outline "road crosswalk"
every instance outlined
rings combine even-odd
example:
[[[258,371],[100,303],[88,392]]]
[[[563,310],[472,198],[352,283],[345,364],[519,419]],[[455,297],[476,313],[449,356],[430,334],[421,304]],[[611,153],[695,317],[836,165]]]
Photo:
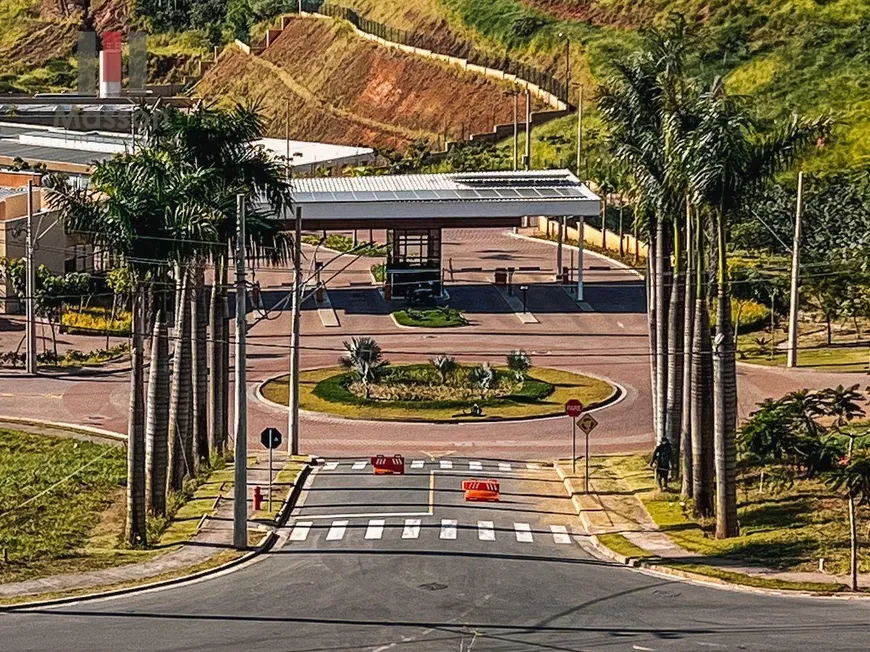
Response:
[[[447,541],[457,540],[469,530],[476,530],[478,541],[494,542],[498,539],[523,543],[545,542],[559,545],[572,544],[571,534],[565,525],[549,525],[548,530],[533,529],[531,524],[526,522],[515,522],[498,526],[491,520],[480,520],[475,523],[461,523],[456,519],[441,519],[424,524],[422,518],[407,518],[402,521],[388,523],[387,519],[373,519],[365,521],[364,539],[371,541],[394,538],[396,533],[401,532],[401,539],[418,540],[424,532],[434,533],[437,529],[439,539]],[[349,519],[338,519],[329,523],[325,539],[328,542],[336,542],[357,537],[362,527],[351,527]],[[313,521],[298,520],[289,529],[289,533],[286,537],[289,542],[298,543],[305,542],[317,527]]]
[[[474,472],[495,471],[508,472],[526,470],[538,470],[542,468],[541,464],[532,462],[501,462],[473,460],[452,460],[448,459],[430,460],[415,459],[406,461],[406,466],[413,470],[437,469],[446,471],[454,470]],[[366,460],[349,460],[341,461],[329,460],[323,462],[322,471],[334,471],[351,470],[355,471],[370,470],[372,465]]]

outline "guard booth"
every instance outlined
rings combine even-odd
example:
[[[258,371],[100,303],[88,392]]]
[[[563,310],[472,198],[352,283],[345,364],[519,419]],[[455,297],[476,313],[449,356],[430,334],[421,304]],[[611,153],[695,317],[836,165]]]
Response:
[[[387,231],[387,254],[385,274],[385,295],[395,298],[404,298],[417,287],[430,287],[436,296],[443,295],[441,240],[441,228],[428,229],[392,229]]]
[[[299,178],[291,180],[293,207],[303,230],[328,231],[383,229],[387,231],[388,247],[383,291],[386,298],[402,298],[422,285],[429,285],[437,296],[443,294],[442,232],[444,228],[466,228],[519,227],[528,216],[541,216],[576,222],[581,229],[584,218],[600,215],[600,199],[567,170],[398,175],[358,177]],[[293,230],[296,216],[289,211],[285,218],[286,229]],[[578,274],[578,298],[582,290],[582,275]],[[582,270],[582,255],[577,255],[578,267]]]

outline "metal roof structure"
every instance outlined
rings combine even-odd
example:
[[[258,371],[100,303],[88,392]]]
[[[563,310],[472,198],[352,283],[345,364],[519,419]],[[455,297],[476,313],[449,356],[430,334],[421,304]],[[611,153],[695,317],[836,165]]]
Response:
[[[302,211],[303,219],[328,221],[401,219],[518,218],[529,216],[597,216],[600,211],[600,199],[567,170],[431,174],[295,179],[292,183],[294,202]]]

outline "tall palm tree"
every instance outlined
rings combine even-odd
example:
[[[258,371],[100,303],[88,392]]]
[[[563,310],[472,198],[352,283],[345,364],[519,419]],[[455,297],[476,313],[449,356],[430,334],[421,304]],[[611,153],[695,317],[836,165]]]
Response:
[[[205,188],[209,181],[207,173],[179,165],[163,153],[147,149],[131,154],[119,155],[97,165],[86,189],[64,184],[53,187],[48,194],[48,203],[59,212],[67,231],[80,234],[100,249],[106,251],[128,268],[133,279],[133,347],[128,435],[128,478],[127,489],[128,517],[125,538],[129,544],[146,544],[145,506],[146,502],[144,364],[142,346],[145,325],[143,321],[143,298],[147,288],[159,287],[168,261],[157,257],[162,244],[189,239],[201,240],[210,234],[208,214],[196,199],[209,195]]]
[[[737,408],[736,363],[733,327],[731,319],[730,284],[727,261],[727,223],[754,189],[770,180],[777,173],[788,168],[822,136],[828,132],[829,119],[808,121],[797,118],[772,130],[762,131],[757,122],[750,116],[741,99],[727,95],[722,81],[716,79],[702,97],[701,123],[698,127],[697,156],[692,172],[692,185],[709,208],[716,234],[717,323],[714,362],[714,429],[717,493],[717,538],[735,537],[738,533],[736,490],[736,432]]]

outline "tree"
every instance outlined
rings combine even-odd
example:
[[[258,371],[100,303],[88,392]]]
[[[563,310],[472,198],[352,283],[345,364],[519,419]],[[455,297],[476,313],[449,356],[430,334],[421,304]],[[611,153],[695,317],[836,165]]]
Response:
[[[433,358],[430,358],[430,362],[439,374],[442,384],[447,384],[447,377],[458,368],[455,358],[451,357],[446,354],[441,354]]]
[[[526,375],[531,367],[531,360],[528,354],[523,350],[516,350],[509,353],[507,357],[507,364],[508,368],[514,376],[516,383],[521,386],[525,379]]]
[[[341,357],[339,361],[342,366],[352,371],[358,381],[362,383],[366,399],[370,398],[370,384],[375,383],[383,376],[389,364],[387,360],[383,359],[381,348],[374,339],[367,337],[353,338],[344,342],[344,346],[347,351],[347,355]]]
[[[486,393],[491,387],[495,379],[495,372],[489,363],[485,362],[475,367],[469,372],[468,379],[472,384],[480,393],[481,400],[486,397]]]
[[[837,491],[845,490],[845,496],[848,506],[850,530],[850,571],[851,589],[856,592],[859,588],[858,583],[858,536],[856,504],[864,505],[870,503],[870,451],[865,449],[857,453],[853,451],[855,436],[852,432],[849,439],[848,454],[838,467],[826,474],[825,479],[826,483],[832,490]]]

